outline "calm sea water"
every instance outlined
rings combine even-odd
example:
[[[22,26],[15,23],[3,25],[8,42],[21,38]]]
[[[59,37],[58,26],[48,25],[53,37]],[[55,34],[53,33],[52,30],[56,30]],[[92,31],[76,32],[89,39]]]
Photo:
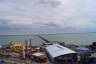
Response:
[[[65,42],[67,44],[71,44],[84,45],[88,45],[92,44],[92,42],[96,41],[96,33],[85,33],[87,34],[83,33],[81,34],[61,34],[47,35],[40,35],[43,37],[47,39],[52,41],[56,41]],[[26,39],[30,40],[28,39],[32,39],[32,45],[38,45],[42,44],[43,40],[42,40],[36,36],[32,35],[26,36],[22,35],[24,36],[18,36],[14,35],[16,36],[0,36],[0,44],[5,44],[10,42],[11,41],[17,41],[19,43],[24,43],[24,40]]]

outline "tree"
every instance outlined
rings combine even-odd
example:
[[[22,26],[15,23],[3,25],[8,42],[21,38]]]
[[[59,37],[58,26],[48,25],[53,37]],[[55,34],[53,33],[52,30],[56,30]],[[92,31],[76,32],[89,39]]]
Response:
[[[94,43],[91,45],[96,46],[96,42],[92,42]]]

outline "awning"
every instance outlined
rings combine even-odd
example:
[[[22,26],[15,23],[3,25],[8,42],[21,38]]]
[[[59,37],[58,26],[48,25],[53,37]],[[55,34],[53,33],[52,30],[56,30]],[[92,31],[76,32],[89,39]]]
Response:
[[[35,56],[43,56],[45,54],[43,53],[38,52],[31,55]]]
[[[77,48],[76,49],[76,50],[85,51],[90,51],[90,49],[85,47],[79,47]]]

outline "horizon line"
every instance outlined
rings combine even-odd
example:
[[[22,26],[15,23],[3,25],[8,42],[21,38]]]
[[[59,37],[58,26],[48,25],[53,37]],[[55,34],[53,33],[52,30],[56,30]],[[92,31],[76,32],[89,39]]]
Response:
[[[62,34],[79,34],[92,33],[96,33],[96,32],[75,32],[69,33],[65,32],[67,33],[40,33],[34,34],[36,33],[32,34],[10,34],[0,35],[1,36],[24,36],[37,35],[49,35]]]

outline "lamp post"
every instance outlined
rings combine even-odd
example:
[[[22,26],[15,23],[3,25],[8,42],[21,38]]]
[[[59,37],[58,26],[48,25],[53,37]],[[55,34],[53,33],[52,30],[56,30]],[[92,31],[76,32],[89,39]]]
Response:
[[[23,44],[23,57],[25,60],[25,46]]]
[[[31,48],[31,44],[32,40],[30,39],[29,38],[30,42],[30,46]]]

